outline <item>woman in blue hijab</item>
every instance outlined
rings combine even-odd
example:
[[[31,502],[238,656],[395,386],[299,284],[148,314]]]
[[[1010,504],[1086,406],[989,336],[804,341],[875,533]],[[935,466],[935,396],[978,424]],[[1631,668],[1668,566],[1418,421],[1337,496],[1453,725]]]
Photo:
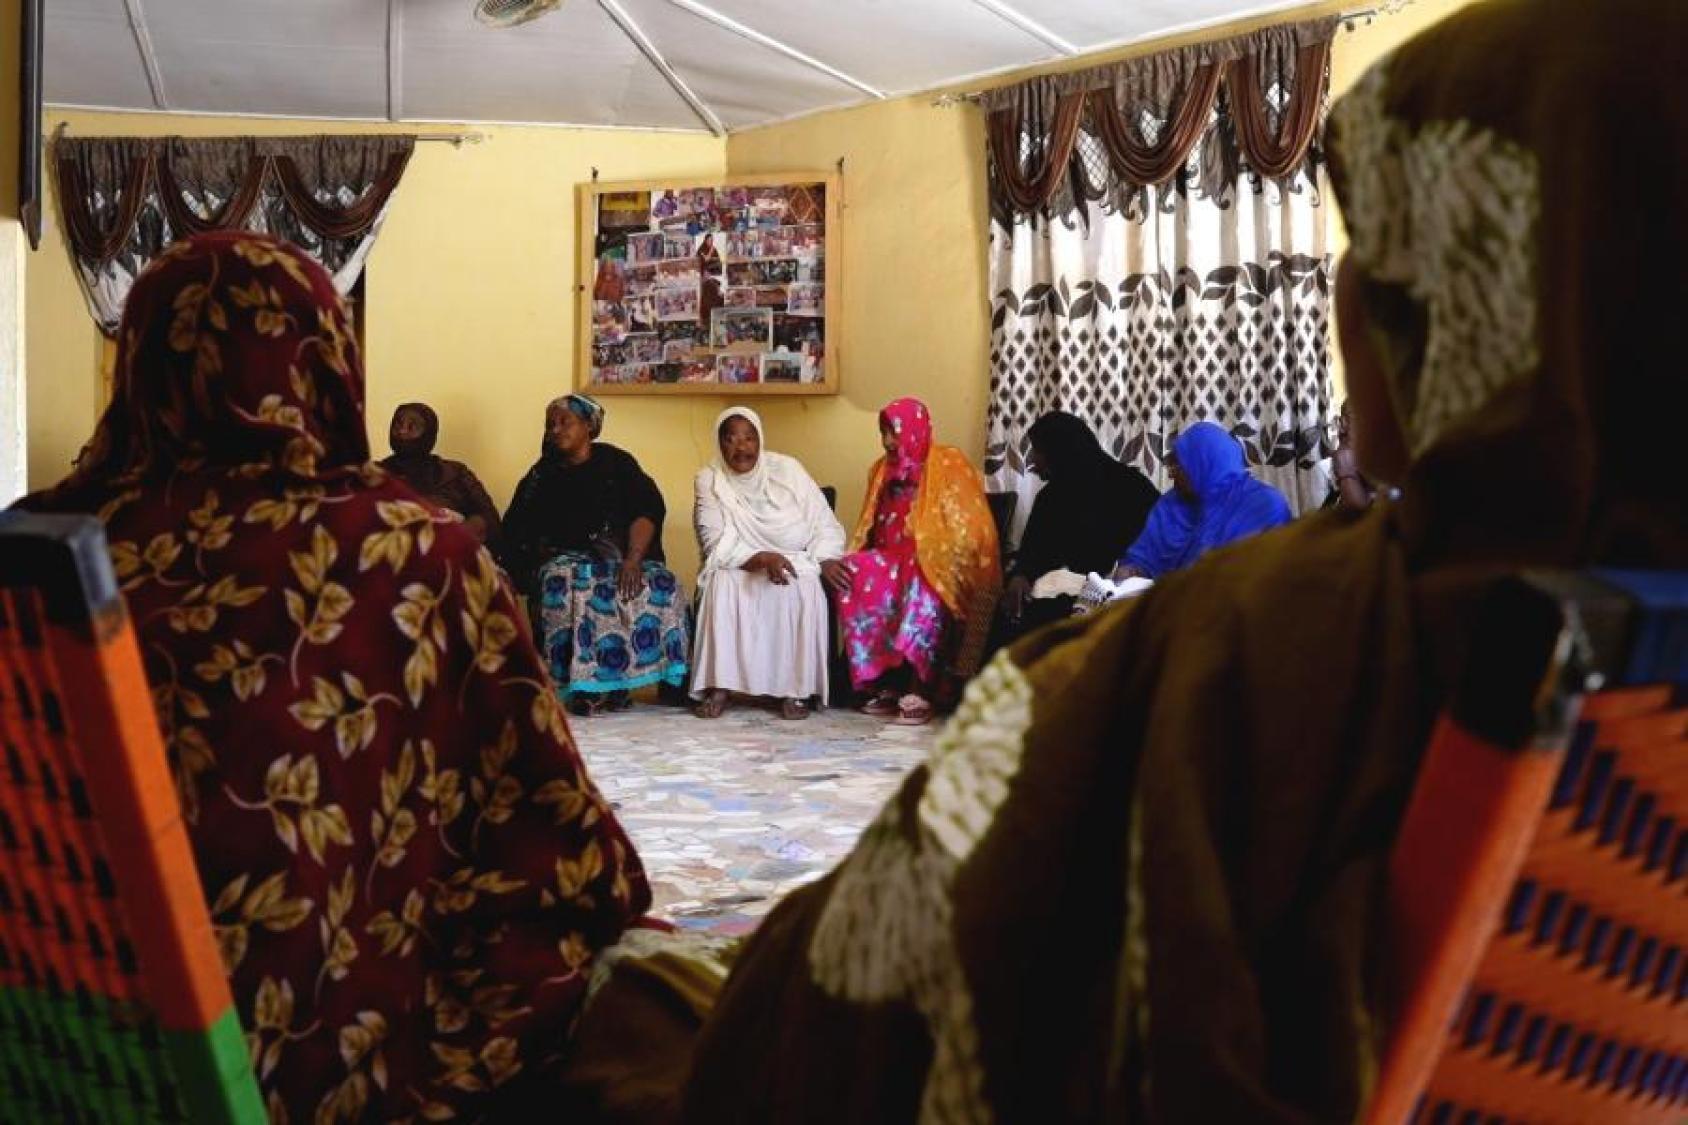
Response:
[[[1143,531],[1127,551],[1115,573],[1116,578],[1138,576],[1156,579],[1191,564],[1209,551],[1291,521],[1288,503],[1279,491],[1254,479],[1247,473],[1241,445],[1217,424],[1203,421],[1190,426],[1174,442],[1169,468],[1175,486],[1157,502]]]

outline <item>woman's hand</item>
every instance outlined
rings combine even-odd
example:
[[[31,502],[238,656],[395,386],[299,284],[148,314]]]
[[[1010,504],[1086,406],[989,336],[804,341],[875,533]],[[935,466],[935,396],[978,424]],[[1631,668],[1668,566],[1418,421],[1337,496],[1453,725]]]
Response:
[[[627,557],[622,560],[617,579],[618,592],[622,601],[631,601],[638,597],[643,588],[644,582],[641,562],[631,557]]]
[[[849,564],[840,558],[821,562],[821,573],[826,585],[836,594],[841,596],[850,592],[853,576],[853,571]]]
[[[762,551],[754,555],[743,564],[743,569],[750,572],[762,571],[774,585],[787,585],[797,572],[790,560],[780,553],[772,551]]]

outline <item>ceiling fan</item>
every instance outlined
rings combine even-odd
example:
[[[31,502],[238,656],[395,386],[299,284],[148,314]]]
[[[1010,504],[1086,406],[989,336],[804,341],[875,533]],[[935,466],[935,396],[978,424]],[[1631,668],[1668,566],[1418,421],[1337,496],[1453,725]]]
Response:
[[[535,19],[561,6],[564,0],[477,0],[475,8],[476,17],[483,23],[498,27],[513,27]]]

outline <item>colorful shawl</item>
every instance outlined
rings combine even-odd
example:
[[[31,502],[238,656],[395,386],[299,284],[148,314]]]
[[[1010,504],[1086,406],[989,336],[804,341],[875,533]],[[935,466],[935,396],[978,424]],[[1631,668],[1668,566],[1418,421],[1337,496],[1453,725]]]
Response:
[[[985,669],[935,748],[837,871],[782,902],[747,944],[696,1053],[687,1106],[690,1122],[1000,1121],[1349,1122],[1361,1116],[1391,1013],[1377,1002],[1385,865],[1430,723],[1461,667],[1471,607],[1496,573],[1534,565],[1688,566],[1688,480],[1674,461],[1673,412],[1646,408],[1683,383],[1675,263],[1659,247],[1687,245],[1688,107],[1678,92],[1688,60],[1688,7],[1649,0],[1496,0],[1470,6],[1377,66],[1334,110],[1331,149],[1356,255],[1377,284],[1366,329],[1393,346],[1392,391],[1415,453],[1398,503],[1315,515],[1171,575],[1134,604],[1033,635]]]
[[[1216,424],[1201,421],[1187,428],[1173,443],[1174,455],[1196,496],[1189,500],[1175,489],[1162,496],[1152,510],[1143,532],[1126,552],[1123,561],[1153,579],[1189,565],[1207,552],[1288,522],[1292,517],[1287,501],[1276,489],[1257,481],[1248,474],[1240,444]]]
[[[906,397],[889,404],[879,417],[896,434],[896,450],[876,463],[871,473],[863,509],[849,546],[852,551],[866,547],[883,490],[893,482],[918,488],[909,519],[921,571],[952,614],[965,621],[974,610],[976,599],[1000,587],[1001,575],[997,530],[985,497],[983,477],[957,448],[933,444],[930,414],[920,401]]]
[[[563,1051],[594,957],[651,901],[633,848],[589,778],[508,590],[470,534],[367,461],[361,364],[346,310],[325,273],[298,250],[264,236],[216,232],[170,247],[134,285],[121,327],[115,396],[71,479],[25,502],[33,509],[95,513],[106,523],[113,561],[135,623],[204,888],[257,1074],[275,1121],[477,1120],[512,1077],[541,1071]]]

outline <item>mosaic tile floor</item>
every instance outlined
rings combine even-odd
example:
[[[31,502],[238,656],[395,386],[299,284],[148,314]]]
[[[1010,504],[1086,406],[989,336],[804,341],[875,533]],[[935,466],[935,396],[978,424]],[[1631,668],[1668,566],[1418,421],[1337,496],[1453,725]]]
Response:
[[[908,771],[924,757],[939,727],[901,728],[849,711],[822,711],[803,722],[789,722],[747,703],[734,706],[720,721],[701,721],[682,709],[643,703],[629,712],[574,721],[574,730],[593,777],[615,808],[648,866],[655,897],[654,913],[687,929],[726,935],[747,934],[785,893],[825,874],[844,856]]]

